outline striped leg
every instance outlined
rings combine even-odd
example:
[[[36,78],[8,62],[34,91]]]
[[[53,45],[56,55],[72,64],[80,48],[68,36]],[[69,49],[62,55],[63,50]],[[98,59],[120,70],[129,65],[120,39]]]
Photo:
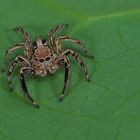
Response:
[[[30,65],[28,61],[24,58],[21,56],[17,56],[13,61],[11,64],[9,69],[7,73],[7,78],[11,92],[13,89],[11,78],[11,75],[18,61],[20,61],[22,63],[23,62],[27,64],[29,66]]]
[[[23,89],[23,93],[25,97],[26,96],[32,104],[34,107],[39,108],[39,106],[30,95],[27,89],[26,84],[24,78],[24,74],[30,75],[34,75],[35,73],[34,69],[33,69],[29,67],[23,67],[25,68],[21,68],[19,73],[19,77],[22,89]]]
[[[69,57],[65,57],[64,59],[65,71],[64,85],[61,95],[59,101],[61,102],[63,100],[65,91],[68,85],[70,78],[70,62],[68,58]]]
[[[17,44],[13,47],[7,50],[5,54],[3,67],[2,70],[3,73],[6,69],[6,65],[8,57],[12,52],[18,49],[23,47],[24,43],[22,42],[23,43],[19,43]]]
[[[50,31],[48,34],[49,45],[50,44],[51,46],[55,46],[53,44],[53,34],[57,31],[68,26],[68,24],[60,24],[58,25],[51,30]]]
[[[23,28],[23,27],[20,26],[16,28],[16,30],[22,32],[26,41],[29,42],[31,42],[30,39],[28,32],[25,32]]]
[[[15,29],[23,33],[25,41],[24,48],[24,56],[28,59],[30,59],[33,52],[32,51],[31,46],[32,48],[32,43],[30,39],[30,37],[27,31],[26,33],[23,28],[20,26]]]
[[[70,49],[67,49],[66,51],[62,53],[62,55],[66,55],[71,54],[75,59],[81,66],[81,67],[83,70],[86,76],[87,81],[90,81],[89,75],[87,70],[86,66],[82,60],[78,55],[77,53]]]
[[[67,36],[62,36],[58,37],[54,40],[55,44],[56,49],[55,47],[55,49],[59,52],[61,52],[61,48],[60,41],[66,40],[71,42],[77,45],[79,45],[86,55],[88,57],[92,57],[90,58],[95,57],[93,55],[89,54],[88,50],[84,47],[84,46],[79,40],[73,39]]]

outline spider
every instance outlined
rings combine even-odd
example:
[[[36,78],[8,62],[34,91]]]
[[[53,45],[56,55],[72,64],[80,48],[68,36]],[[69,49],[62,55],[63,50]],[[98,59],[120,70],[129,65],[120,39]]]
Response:
[[[93,56],[89,54],[87,49],[85,48],[79,40],[73,39],[67,36],[62,36],[54,37],[54,33],[61,29],[68,26],[66,25],[68,24],[60,24],[58,25],[48,32],[48,40],[43,39],[39,38],[32,42],[28,33],[20,26],[15,29],[23,34],[24,38],[24,42],[16,44],[15,46],[7,50],[5,55],[4,62],[4,70],[6,70],[7,60],[9,54],[20,48],[24,48],[24,54],[16,57],[15,58],[11,63],[9,68],[7,71],[7,78],[9,87],[12,92],[13,88],[11,79],[11,75],[18,61],[19,62],[21,63],[21,67],[19,70],[19,78],[21,86],[23,91],[23,95],[25,95],[33,106],[39,108],[39,104],[31,97],[27,89],[24,77],[26,75],[32,76],[33,75],[45,77],[48,73],[53,74],[56,72],[59,67],[64,66],[65,69],[64,84],[59,101],[62,101],[64,97],[65,90],[68,85],[70,77],[70,61],[68,57],[68,55],[70,55],[79,63],[85,74],[88,81],[90,81],[89,75],[86,66],[82,60],[78,55],[76,52],[71,49],[65,49],[63,52],[62,49],[61,41],[65,41],[63,40],[69,41],[75,44],[80,46],[83,51],[85,52],[86,56],[90,57],[94,57]]]

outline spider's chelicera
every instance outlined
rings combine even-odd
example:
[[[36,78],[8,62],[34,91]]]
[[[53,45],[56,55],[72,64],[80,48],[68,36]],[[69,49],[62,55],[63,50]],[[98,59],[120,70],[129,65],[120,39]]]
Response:
[[[9,68],[7,72],[7,78],[9,85],[10,89],[13,90],[12,82],[11,79],[11,75],[18,61],[19,62],[21,63],[21,67],[19,71],[19,77],[22,89],[24,94],[29,100],[32,104],[34,106],[38,108],[39,106],[30,95],[27,89],[24,78],[24,75],[32,75],[45,76],[49,73],[54,74],[60,66],[64,66],[65,67],[64,86],[60,97],[60,101],[62,101],[64,97],[64,93],[67,86],[69,82],[70,74],[70,61],[68,57],[68,55],[70,55],[79,63],[85,74],[88,81],[90,80],[89,77],[86,66],[76,52],[71,49],[62,50],[61,41],[67,40],[75,44],[79,45],[88,57],[92,57],[92,55],[89,55],[87,50],[82,44],[79,40],[73,39],[67,36],[62,36],[54,37],[54,33],[60,29],[67,26],[65,25],[67,24],[59,24],[59,25],[52,29],[48,34],[48,39],[47,41],[43,39],[39,38],[36,41],[32,42],[30,38],[28,33],[24,31],[23,27],[18,27],[17,30],[23,33],[25,41],[21,43],[16,44],[14,47],[7,50],[6,53],[4,61],[4,69],[6,69],[7,59],[8,55],[13,52],[17,49],[22,48],[24,49],[24,55],[20,55],[15,58],[11,63]]]

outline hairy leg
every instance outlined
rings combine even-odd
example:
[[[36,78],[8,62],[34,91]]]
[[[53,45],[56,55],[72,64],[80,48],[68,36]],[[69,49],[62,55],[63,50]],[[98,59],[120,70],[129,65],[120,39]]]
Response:
[[[61,102],[63,100],[65,91],[68,85],[70,78],[70,62],[68,58],[68,57],[65,56],[64,59],[65,73],[64,82],[64,86],[59,100]],[[61,61],[61,60],[60,59],[60,61]]]
[[[55,45],[54,45],[57,52],[61,53],[61,46],[60,42],[62,41],[66,41],[64,40],[69,41],[77,45],[79,45],[82,50],[83,50],[87,57],[92,57],[90,58],[95,57],[93,55],[89,54],[88,50],[84,47],[84,46],[79,40],[73,39],[67,36],[61,36],[57,37],[54,41],[55,43]]]
[[[62,56],[65,55],[71,54],[80,65],[84,72],[86,76],[86,78],[89,82],[90,80],[89,75],[85,64],[81,58],[80,58],[76,52],[70,49],[68,49],[62,53]]]
[[[52,47],[54,45],[53,42],[53,34],[59,30],[68,26],[68,24],[60,24],[56,26],[54,28],[48,32],[48,37],[49,43]]]
[[[24,78],[24,76],[25,74],[30,75],[30,76],[35,74],[35,73],[34,69],[33,69],[29,67],[23,67],[25,68],[21,68],[19,73],[19,77],[20,81],[24,96],[26,96],[32,104],[34,107],[39,108],[39,106],[35,101],[30,95],[27,89],[26,84]]]
[[[10,90],[14,90],[13,89],[11,78],[11,75],[18,61],[20,61],[22,64],[23,62],[28,66],[30,66],[29,62],[27,61],[29,60],[27,60],[21,56],[17,56],[12,62],[7,72],[7,79],[9,84]]]
[[[24,46],[24,56],[28,59],[30,59],[33,53],[32,50],[32,42],[28,33],[29,32],[25,32],[25,30],[20,26],[16,28],[16,30],[21,32],[22,33],[23,33],[25,41]]]
[[[3,73],[6,69],[6,65],[8,57],[11,53],[18,49],[23,47],[24,43],[22,42],[23,43],[19,43],[17,44],[13,47],[7,50],[5,54],[3,67],[2,71]]]
[[[31,42],[30,39],[28,32],[27,32],[23,29],[24,28],[20,26],[16,28],[16,30],[21,32],[23,34],[25,41],[29,42],[30,43]]]

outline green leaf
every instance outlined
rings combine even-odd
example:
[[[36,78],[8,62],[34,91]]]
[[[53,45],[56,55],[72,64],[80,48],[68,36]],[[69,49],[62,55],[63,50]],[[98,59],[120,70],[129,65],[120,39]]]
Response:
[[[77,63],[76,63],[71,56],[71,77],[70,84],[66,92],[66,96],[61,104],[58,100],[63,86],[64,71],[63,69],[59,70],[56,74],[41,78],[26,77],[26,81],[31,95],[40,103],[40,109],[33,108],[22,94],[18,78],[18,71],[19,65],[12,76],[14,87],[14,91],[10,93],[8,86],[5,73],[0,73],[0,140],[72,140],[140,140],[140,85],[140,38],[140,1],[136,0],[93,0],[50,0],[37,0],[23,1],[19,0],[5,1],[1,0],[0,9],[0,58],[1,60],[0,64],[2,69],[3,58],[6,50],[18,42],[23,40],[21,33],[16,33],[13,29],[20,25],[24,27],[34,39],[40,36],[46,38],[49,30],[56,25],[60,23],[68,23],[70,27],[57,34],[64,35],[68,35],[74,38],[80,39],[95,57],[95,59],[90,59],[86,57],[78,47],[65,42],[64,45],[76,50],[85,62],[91,77],[91,83],[86,82],[85,76]],[[10,61],[21,52],[18,52],[10,56]]]

